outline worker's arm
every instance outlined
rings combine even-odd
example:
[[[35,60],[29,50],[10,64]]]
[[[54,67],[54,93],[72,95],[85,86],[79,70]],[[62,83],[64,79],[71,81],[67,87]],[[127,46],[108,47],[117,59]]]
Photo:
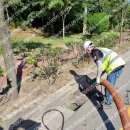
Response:
[[[101,78],[103,68],[102,63],[99,59],[97,62],[96,60],[97,68],[97,73],[96,82],[99,83],[100,83],[100,76]]]
[[[103,54],[100,50],[96,49],[94,50],[93,50],[91,54],[93,59],[97,66],[97,74],[96,81],[99,85],[100,81],[100,78],[102,74],[103,68],[103,66],[101,60],[103,58]]]

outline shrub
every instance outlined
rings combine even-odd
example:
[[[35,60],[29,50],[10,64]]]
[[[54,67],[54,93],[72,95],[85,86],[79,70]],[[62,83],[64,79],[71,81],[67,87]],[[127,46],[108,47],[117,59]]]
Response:
[[[100,36],[93,37],[93,39],[92,39],[94,42],[95,43],[99,46],[106,47],[110,46],[112,42],[119,38],[119,33],[117,32],[104,32],[100,34]]]
[[[0,54],[2,54],[2,44],[0,44]]]
[[[57,47],[55,48],[51,48],[48,52],[48,56],[53,57],[55,57],[61,53],[62,49],[63,48]]]
[[[65,45],[71,49],[74,50],[75,48],[78,49],[82,46],[81,44],[83,41],[82,37],[78,39],[77,39],[67,42],[65,42]]]
[[[110,23],[109,22],[109,16],[105,13],[94,13],[96,14],[90,15],[88,16],[87,25],[88,25],[88,29],[91,34],[94,33],[98,33],[99,34],[103,32],[108,31]]]
[[[0,77],[3,77],[4,75],[3,69],[0,67]]]
[[[35,49],[39,47],[44,46],[44,44],[39,42],[28,41],[24,40],[20,40],[18,41],[17,39],[16,41],[12,41],[12,47],[15,53],[19,52],[23,52],[28,51],[32,49]]]
[[[68,41],[70,42],[65,42],[65,45],[73,50],[74,48],[75,42],[73,41]]]
[[[33,52],[28,52],[27,55],[28,53],[28,57],[26,62],[29,64],[34,65],[32,66],[37,66],[37,54]]]

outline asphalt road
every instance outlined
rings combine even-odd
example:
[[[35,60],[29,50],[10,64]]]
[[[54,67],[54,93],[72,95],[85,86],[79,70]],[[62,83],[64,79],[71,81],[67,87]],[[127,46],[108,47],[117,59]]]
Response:
[[[116,84],[116,88],[119,89],[120,95],[121,95],[123,99],[125,104],[130,104],[130,100],[128,96],[129,94],[130,93],[126,91],[129,90],[130,90],[130,62],[129,60],[126,64],[122,74]]]

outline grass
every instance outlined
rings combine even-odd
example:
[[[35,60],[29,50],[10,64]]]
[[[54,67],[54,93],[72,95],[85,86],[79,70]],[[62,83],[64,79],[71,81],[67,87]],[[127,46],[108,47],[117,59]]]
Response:
[[[53,48],[54,47],[64,47],[68,45],[70,45],[67,47],[70,47],[71,43],[74,47],[76,43],[84,43],[82,42],[88,39],[89,39],[93,41],[93,42],[99,46],[109,47],[111,46],[110,43],[116,39],[118,38],[118,33],[116,32],[103,32],[102,34],[98,35],[94,35],[90,38],[87,37],[89,36],[84,36],[80,33],[78,34],[74,34],[67,36],[63,39],[62,37],[52,37],[54,36],[50,37],[38,36],[33,36],[30,34],[29,36],[28,32],[26,35],[22,33],[20,33],[11,37],[11,39],[13,50],[15,47],[15,50],[14,50],[16,53],[20,51],[25,51],[33,49],[35,49],[42,46],[43,45],[47,44],[51,44]],[[112,45],[114,45],[113,43]]]
[[[52,44],[52,46],[55,46],[64,45],[66,42],[75,41],[81,38],[82,34],[72,34],[74,35],[67,36],[63,39],[62,37],[56,37],[58,38],[53,37],[49,37],[45,38],[40,36],[30,38],[26,38],[22,39],[24,38],[20,38],[13,36],[11,39],[12,43],[13,43],[16,42],[14,43],[24,40],[29,41],[31,44],[31,42],[35,43],[33,42],[37,43],[48,44]]]
[[[92,36],[92,38],[91,39],[87,36],[86,38],[86,36],[82,36],[82,33],[77,34],[65,35],[67,36],[63,39],[62,37],[56,37],[50,36],[52,37],[46,37],[46,35],[42,32],[39,34],[38,34],[34,32],[36,31],[32,30],[23,31],[19,29],[15,29],[11,30],[11,40],[13,47],[13,48],[18,47],[19,47],[20,44],[22,49],[23,48],[27,46],[29,48],[33,47],[34,49],[41,46],[43,44],[50,44],[54,47],[63,47],[67,44],[65,43],[71,43],[71,42],[73,43],[78,42],[76,43],[81,43],[86,40],[88,39],[92,40],[95,44],[97,41],[99,41],[99,45],[102,44],[103,46],[109,44],[112,40],[113,42],[113,37],[109,37],[102,41],[98,40],[100,39],[104,37],[102,36],[106,36],[107,32],[104,32],[103,35],[96,35]],[[0,53],[1,51],[1,46],[0,48]],[[108,33],[111,34],[111,32]]]
[[[31,37],[31,35],[22,33],[21,32],[17,32],[15,35],[11,35],[11,38],[12,48],[16,48],[17,46],[19,49],[19,45],[21,45],[20,47],[29,46],[27,47],[31,46],[29,47],[33,46],[35,48],[40,47],[42,43],[43,44],[52,44],[53,47],[57,47],[61,46],[61,47],[63,46],[64,47],[66,42],[70,42],[79,40],[79,38],[80,40],[82,36],[81,32],[80,34],[74,34],[67,36],[63,39],[62,37],[47,37],[41,36]],[[0,43],[0,54],[2,54],[2,48]]]

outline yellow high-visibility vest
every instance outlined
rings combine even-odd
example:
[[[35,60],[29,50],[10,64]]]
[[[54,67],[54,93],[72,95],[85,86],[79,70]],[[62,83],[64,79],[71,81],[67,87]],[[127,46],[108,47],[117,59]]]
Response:
[[[103,54],[103,58],[100,59],[103,65],[103,71],[105,71],[108,75],[110,73],[116,68],[120,66],[125,65],[125,62],[118,54],[111,50],[107,48],[98,47],[94,48],[100,50]]]

